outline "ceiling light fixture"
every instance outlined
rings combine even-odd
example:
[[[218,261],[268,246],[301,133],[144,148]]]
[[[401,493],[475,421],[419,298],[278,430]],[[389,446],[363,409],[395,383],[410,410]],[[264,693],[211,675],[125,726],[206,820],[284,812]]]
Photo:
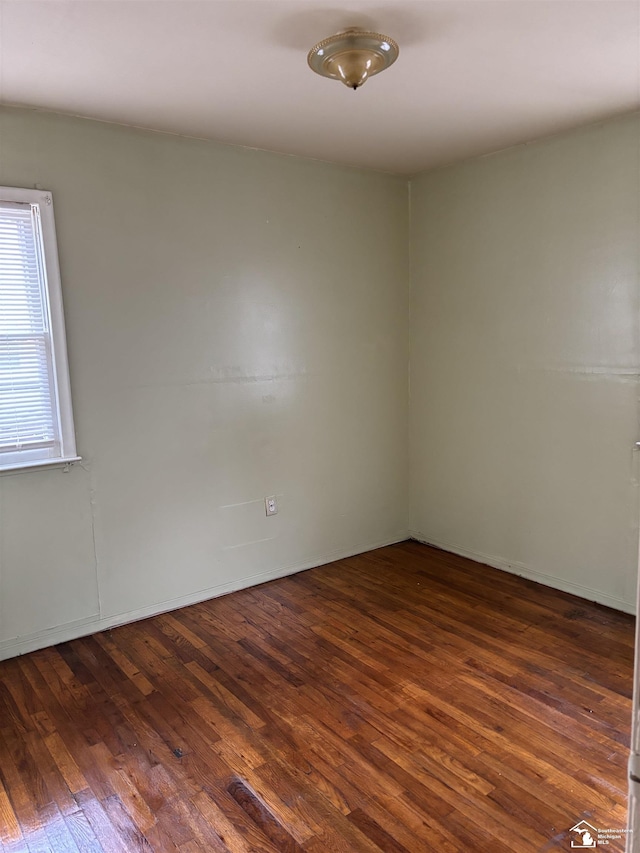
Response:
[[[307,59],[312,70],[320,75],[343,82],[348,87],[356,90],[370,77],[389,67],[398,58],[399,48],[396,42],[388,36],[382,34],[352,29],[325,39],[314,46],[309,52]]]

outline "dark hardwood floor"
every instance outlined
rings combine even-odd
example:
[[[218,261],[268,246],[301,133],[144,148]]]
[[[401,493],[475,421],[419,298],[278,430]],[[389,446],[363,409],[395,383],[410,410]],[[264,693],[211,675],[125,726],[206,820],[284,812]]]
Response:
[[[427,853],[522,853],[571,849],[571,828],[582,818],[599,829],[626,826],[626,781],[632,682],[633,618],[413,542],[393,546],[0,664],[0,837],[6,853],[132,853],[136,851],[195,853]],[[622,852],[623,843],[613,840],[606,849]]]

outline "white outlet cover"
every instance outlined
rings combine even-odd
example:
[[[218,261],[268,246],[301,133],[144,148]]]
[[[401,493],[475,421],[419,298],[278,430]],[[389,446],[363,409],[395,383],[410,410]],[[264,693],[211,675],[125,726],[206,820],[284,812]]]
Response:
[[[278,509],[276,496],[271,496],[269,497],[265,497],[265,507],[266,515],[269,516],[274,515],[278,513]]]

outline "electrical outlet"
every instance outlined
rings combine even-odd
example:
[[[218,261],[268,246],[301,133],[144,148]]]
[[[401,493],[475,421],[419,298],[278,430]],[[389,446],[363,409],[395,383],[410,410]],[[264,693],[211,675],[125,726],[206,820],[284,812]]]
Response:
[[[265,497],[265,508],[267,516],[271,516],[277,514],[278,512],[277,500],[275,496]]]

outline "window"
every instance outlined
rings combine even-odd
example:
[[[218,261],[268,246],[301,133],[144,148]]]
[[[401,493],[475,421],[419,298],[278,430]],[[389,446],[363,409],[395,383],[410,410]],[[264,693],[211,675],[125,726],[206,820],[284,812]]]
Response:
[[[49,192],[12,188],[0,188],[0,471],[42,466],[77,461],[73,423],[52,198]]]

